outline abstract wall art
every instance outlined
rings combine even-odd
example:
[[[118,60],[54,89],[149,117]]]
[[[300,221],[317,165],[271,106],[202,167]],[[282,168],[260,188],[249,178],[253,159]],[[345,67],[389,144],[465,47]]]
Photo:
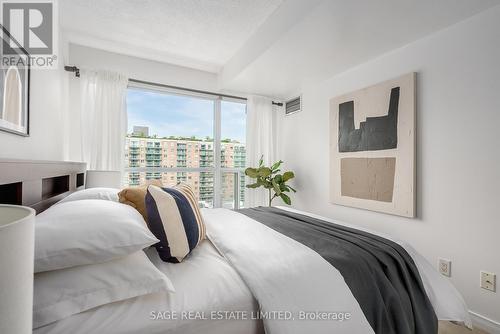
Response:
[[[416,102],[416,73],[411,73],[401,77],[330,99],[330,199],[332,203],[409,217],[415,217],[415,124]]]

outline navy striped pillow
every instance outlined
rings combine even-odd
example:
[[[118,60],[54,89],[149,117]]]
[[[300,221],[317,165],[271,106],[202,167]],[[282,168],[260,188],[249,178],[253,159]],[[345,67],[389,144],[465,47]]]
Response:
[[[182,184],[172,188],[162,188],[152,185],[148,186],[145,201],[148,219],[148,225],[151,231],[160,241],[155,246],[161,259],[166,262],[180,263],[205,237],[205,227],[194,194],[188,185]]]

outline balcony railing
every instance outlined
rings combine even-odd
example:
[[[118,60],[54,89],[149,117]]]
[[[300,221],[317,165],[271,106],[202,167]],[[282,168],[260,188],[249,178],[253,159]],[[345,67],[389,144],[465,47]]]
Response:
[[[221,176],[217,177],[216,169],[212,166],[186,167],[187,161],[181,159],[176,167],[162,167],[155,161],[146,161],[146,166],[140,167],[136,164],[131,164],[124,170],[130,174],[125,180],[130,185],[140,185],[147,180],[156,179],[160,180],[164,179],[168,182],[185,182],[192,184],[196,193],[201,207],[206,207],[217,206],[217,202],[221,206],[233,208],[238,208],[243,205],[245,184],[244,170],[238,167],[226,168],[221,169]],[[191,180],[189,177],[194,173],[200,173]]]

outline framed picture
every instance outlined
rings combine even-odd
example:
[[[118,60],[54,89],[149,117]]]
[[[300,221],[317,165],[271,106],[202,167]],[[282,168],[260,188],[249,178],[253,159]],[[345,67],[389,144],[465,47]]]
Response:
[[[415,124],[416,102],[416,73],[411,73],[401,77],[330,99],[330,199],[332,203],[408,217],[415,217]]]
[[[30,76],[29,54],[13,39],[8,31],[1,25],[2,42],[1,47],[0,86],[0,130],[24,136],[29,136],[29,98]],[[9,44],[14,42],[17,47],[8,49],[13,50],[18,54],[4,54],[4,51]]]

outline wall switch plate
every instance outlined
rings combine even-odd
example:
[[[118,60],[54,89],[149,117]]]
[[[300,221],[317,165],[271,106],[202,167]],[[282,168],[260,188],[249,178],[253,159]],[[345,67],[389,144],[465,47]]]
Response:
[[[488,272],[482,271],[480,273],[480,287],[487,290],[495,292],[496,290],[496,274]]]
[[[441,274],[448,277],[451,277],[451,260],[440,258],[438,262],[438,269]]]

